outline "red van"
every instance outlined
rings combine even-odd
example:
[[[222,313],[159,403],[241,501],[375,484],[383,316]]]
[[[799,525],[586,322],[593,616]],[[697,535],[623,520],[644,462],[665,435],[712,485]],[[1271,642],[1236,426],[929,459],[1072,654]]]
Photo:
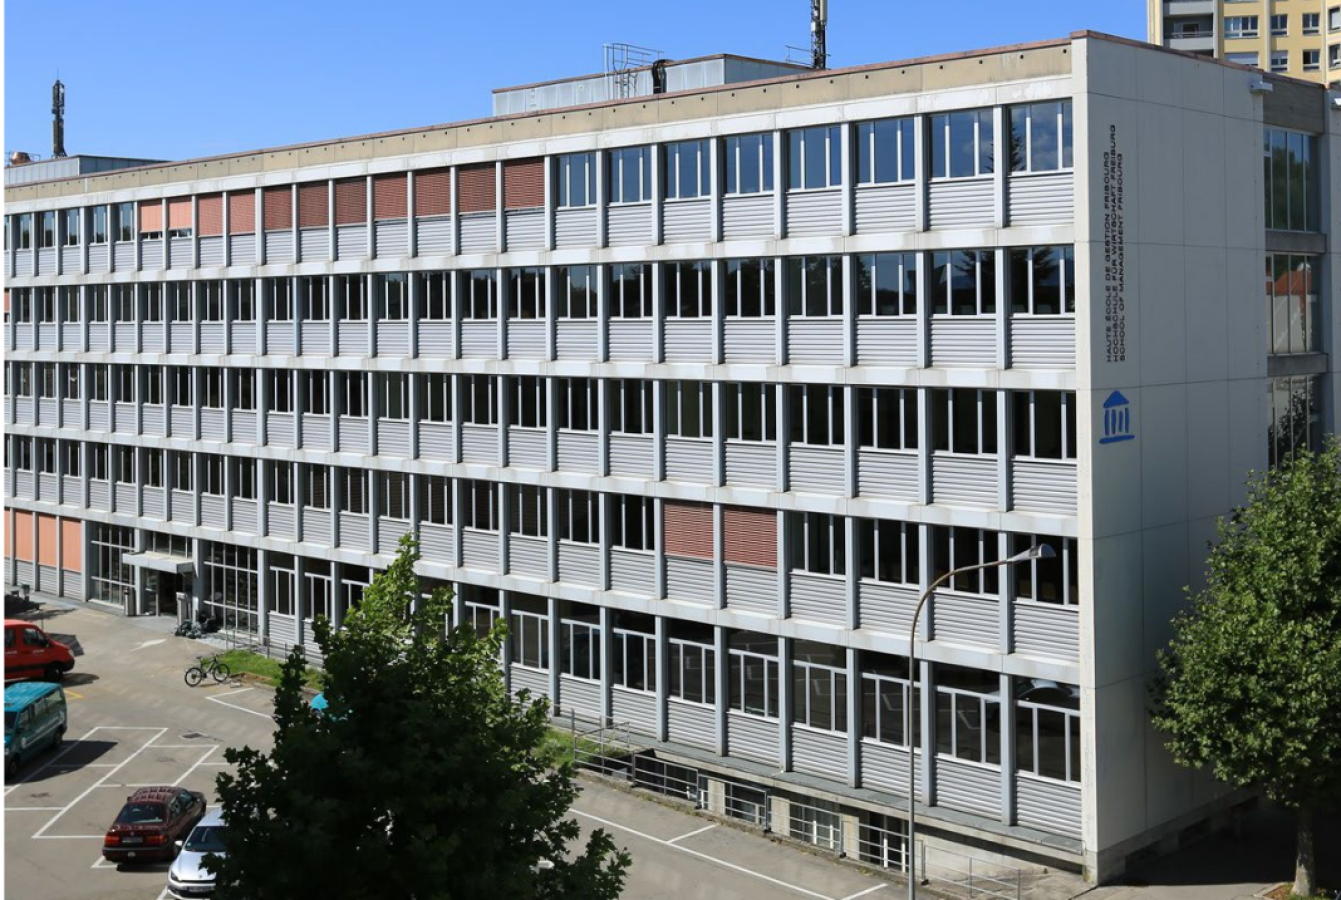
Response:
[[[74,667],[74,657],[69,647],[50,638],[40,627],[21,620],[6,619],[4,623],[5,671],[4,676],[6,682],[41,678],[50,681],[58,681]]]

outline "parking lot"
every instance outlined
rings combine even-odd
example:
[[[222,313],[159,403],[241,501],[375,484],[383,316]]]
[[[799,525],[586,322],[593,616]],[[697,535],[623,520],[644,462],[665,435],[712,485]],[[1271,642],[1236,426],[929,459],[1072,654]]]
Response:
[[[180,676],[196,656],[213,650],[206,645],[167,636],[134,622],[89,610],[48,604],[40,624],[54,635],[76,635],[84,652],[66,683],[70,720],[63,748],[24,765],[16,782],[5,786],[5,895],[26,900],[78,900],[82,898],[151,900],[165,896],[167,863],[120,869],[101,860],[102,837],[128,795],[141,785],[177,785],[204,793],[213,806],[215,777],[226,768],[224,748],[246,744],[267,751],[271,745],[271,694],[268,689],[232,684],[187,689]],[[872,874],[589,780],[572,811],[585,832],[604,827],[634,859],[624,897],[630,900],[807,897],[817,900],[854,900],[858,897],[896,896],[899,887]]]

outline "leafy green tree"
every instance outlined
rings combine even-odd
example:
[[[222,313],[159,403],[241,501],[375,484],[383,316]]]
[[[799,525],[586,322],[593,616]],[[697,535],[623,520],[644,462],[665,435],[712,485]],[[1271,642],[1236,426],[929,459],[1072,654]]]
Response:
[[[417,900],[507,898],[610,900],[619,896],[630,860],[602,830],[592,834],[581,853],[568,852],[580,832],[567,813],[577,793],[571,766],[547,757],[543,747],[549,724],[546,700],[515,699],[506,692],[497,660],[504,632],[501,626],[482,639],[467,627],[445,633],[451,598],[444,588],[424,596],[414,569],[418,546],[407,536],[394,563],[375,578],[338,632],[319,619],[316,633],[325,658],[326,714],[312,713],[301,692],[302,656],[295,651],[287,660],[276,699],[275,743],[268,755],[246,747],[225,752],[237,773],[219,775],[218,789],[229,831],[228,854],[217,862],[219,900],[358,900],[393,897]]]
[[[1290,464],[1250,480],[1248,504],[1219,525],[1219,540],[1209,555],[1207,587],[1175,622],[1175,637],[1159,658],[1163,673],[1155,689],[1154,725],[1167,736],[1167,745],[1181,765],[1210,769],[1217,778],[1234,786],[1259,788],[1270,798],[1298,812],[1297,861],[1293,893],[1308,897],[1317,890],[1313,827],[1314,815],[1341,804],[1341,445],[1332,439],[1321,453],[1300,453]]]

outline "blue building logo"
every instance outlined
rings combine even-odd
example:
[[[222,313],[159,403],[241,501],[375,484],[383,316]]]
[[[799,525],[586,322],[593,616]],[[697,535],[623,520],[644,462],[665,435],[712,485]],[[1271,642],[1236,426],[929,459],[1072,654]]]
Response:
[[[1114,390],[1105,401],[1103,405],[1104,413],[1104,436],[1099,440],[1099,444],[1107,444],[1136,439],[1131,430],[1131,415],[1130,402],[1120,391]]]

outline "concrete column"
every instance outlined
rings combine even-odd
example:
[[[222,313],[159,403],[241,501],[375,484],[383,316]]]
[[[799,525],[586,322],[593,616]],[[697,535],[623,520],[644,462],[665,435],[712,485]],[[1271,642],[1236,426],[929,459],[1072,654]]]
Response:
[[[226,268],[231,265],[231,233],[230,206],[229,197],[231,192],[226,192],[221,195],[221,232],[222,266]],[[109,242],[109,255],[112,254],[113,249]]]
[[[507,251],[506,230],[506,214],[504,188],[505,184],[505,168],[502,159],[494,163],[495,167],[496,221],[496,241],[495,245],[499,253]]]
[[[919,115],[914,117],[914,159],[915,181],[914,204],[914,231],[927,231],[929,222],[929,204],[928,189],[931,167],[928,156],[930,120],[927,116]]]
[[[507,274],[509,270],[501,267],[495,270],[495,286],[497,302],[497,359],[502,360],[507,359],[507,334],[509,299],[509,286]]]
[[[269,350],[268,333],[269,307],[266,286],[268,280],[257,277],[253,282],[253,307],[256,332],[256,341],[257,355],[262,356],[268,355]]]
[[[778,682],[779,712],[779,755],[782,771],[792,771],[791,753],[792,709],[791,672],[792,656],[790,642],[786,637],[778,637],[779,678]]]
[[[779,509],[776,513],[776,531],[777,541],[776,552],[778,565],[777,596],[777,615],[779,619],[786,619],[790,616],[789,579],[788,574],[790,570],[789,550],[787,541],[789,525],[787,512]]]
[[[726,389],[740,389],[740,385],[730,385],[725,388],[721,382],[712,382],[710,388],[713,407],[711,422],[713,430],[712,441],[712,486],[722,486],[726,482],[725,437],[725,429],[726,423],[724,398]]]
[[[560,626],[559,611],[559,600],[552,596],[547,598],[549,627],[549,668],[548,672],[552,709],[557,712],[562,708],[563,699],[560,692],[560,657],[559,630]]]
[[[862,783],[860,760],[860,744],[862,732],[861,709],[861,685],[859,665],[859,650],[849,646],[846,650],[846,667],[847,689],[846,693],[847,743],[846,747],[849,784],[854,788],[859,788]],[[848,829],[845,821],[845,835],[855,846],[856,828]]]
[[[333,180],[327,180],[326,185],[328,196],[327,214],[328,250],[326,257],[327,261],[338,259],[337,244],[337,238],[335,190],[335,184]],[[334,314],[331,321],[334,322]]]
[[[709,192],[710,204],[710,229],[709,240],[715,243],[721,241],[723,232],[722,215],[722,174],[724,165],[721,139],[714,137],[709,140],[709,158],[710,188]]]
[[[724,509],[720,504],[714,503],[712,507],[713,549],[713,602],[716,609],[726,609],[727,594],[725,567],[726,563]]]
[[[921,659],[918,664],[920,668],[921,722],[921,763],[917,766],[918,788],[921,793],[920,802],[927,805],[935,804],[935,757],[936,739],[935,728],[936,720],[934,671],[931,663]]]
[[[412,258],[417,256],[417,234],[415,224],[416,213],[415,190],[417,174],[413,169],[407,172],[407,214],[406,218],[407,236],[407,255]],[[415,342],[411,341],[411,355],[414,355]],[[412,322],[415,316],[412,311]]]
[[[841,154],[840,161],[841,233],[845,238],[855,233],[855,196],[854,181],[855,175],[853,163],[854,149],[854,125],[850,123],[842,123],[839,127],[841,138],[839,150]],[[845,260],[849,265],[852,259],[846,256]]]
[[[776,335],[775,340],[777,357],[776,362],[780,365],[787,365],[789,354],[787,343],[789,323],[789,288],[786,270],[787,258],[778,258],[775,262],[775,304],[776,314],[775,321]]]
[[[555,173],[556,157],[546,156],[543,161],[544,214],[544,237],[543,250],[552,251],[555,246]]]
[[[614,624],[614,615],[610,607],[601,606],[598,613],[600,630],[600,644],[599,648],[601,663],[600,692],[600,705],[602,724],[610,723],[613,717],[612,704],[612,674],[614,659],[614,643],[612,631]]]
[[[788,397],[788,384],[778,384],[775,389],[775,401],[777,429],[776,433],[777,469],[774,489],[779,492],[784,492],[788,489],[790,444],[789,440],[790,430],[790,415]]]
[[[773,143],[773,173],[774,195],[773,199],[774,225],[774,239],[786,238],[786,208],[787,186],[786,141],[784,131],[774,131],[771,135]]]
[[[858,410],[856,399],[858,389],[850,385],[839,387],[842,392],[840,399],[844,417],[844,443],[842,448],[844,461],[844,492],[846,497],[855,497],[859,494],[858,449],[860,439],[859,424],[859,416],[870,415],[871,410]]]
[[[271,602],[269,551],[261,547],[257,553],[257,638],[264,646],[269,646],[268,621]]]
[[[460,255],[460,224],[459,201],[459,167],[453,166],[450,170],[450,208],[451,220],[449,253],[454,256]]]
[[[658,498],[653,500],[655,543],[653,597],[659,599],[666,597],[666,566],[663,499]]]
[[[854,517],[844,517],[844,533],[843,537],[847,571],[845,575],[844,583],[847,627],[854,630],[860,627],[861,615],[859,600],[860,563],[858,522]]]
[[[1007,273],[1008,251],[1002,247],[993,251],[996,276],[994,303],[996,308],[995,321],[995,341],[996,367],[1003,370],[1009,366],[1010,351],[1009,342],[1009,312],[1006,285],[1008,277]]]
[[[558,379],[553,377],[544,378],[543,401],[546,405],[546,453],[545,470],[552,472],[558,470],[558,450],[557,445],[558,433],[557,416],[559,392]]]
[[[932,501],[933,493],[932,462],[933,454],[930,442],[932,431],[930,417],[934,409],[929,394],[930,389],[925,388],[916,390],[916,401],[918,412],[919,433],[917,450],[918,468],[918,503],[928,504]]]
[[[650,146],[648,156],[651,166],[650,186],[651,190],[651,244],[660,245],[663,240],[663,224],[664,190],[662,169],[664,161],[664,144],[654,143]]]
[[[656,700],[655,733],[658,741],[668,740],[668,720],[667,709],[669,690],[669,620],[663,616],[655,616],[656,675]]]
[[[366,230],[365,237],[369,259],[375,258],[377,253],[375,229],[374,194],[374,179],[373,175],[366,175],[365,180],[365,218]],[[370,314],[369,318],[371,322],[375,318]]]
[[[928,252],[918,252],[917,257],[916,285],[917,293],[915,338],[916,336],[915,365],[919,368],[927,368],[931,361],[931,337],[930,330],[932,299],[930,295],[931,282],[929,269],[934,255]]]
[[[1013,443],[1013,422],[1010,413],[1009,392],[1005,390],[997,390],[991,395],[991,399],[984,402],[995,402],[997,425],[997,447],[998,507],[1001,511],[1009,511],[1011,507],[1011,480],[1012,472],[1011,459]]]
[[[652,382],[653,388],[653,446],[654,452],[652,481],[660,481],[664,479],[665,467],[665,421],[664,408],[666,389],[664,380],[659,379]]]
[[[997,105],[992,108],[994,145],[997,149],[994,170],[992,174],[993,190],[994,228],[1005,228],[1008,217],[1006,189],[1007,176],[1010,166],[1009,155],[1000,153],[1002,148],[1008,147],[1009,138],[1007,129],[1006,110],[1003,105]],[[998,285],[1005,280],[998,275]],[[1001,274],[1005,270],[998,267],[997,272]]]

